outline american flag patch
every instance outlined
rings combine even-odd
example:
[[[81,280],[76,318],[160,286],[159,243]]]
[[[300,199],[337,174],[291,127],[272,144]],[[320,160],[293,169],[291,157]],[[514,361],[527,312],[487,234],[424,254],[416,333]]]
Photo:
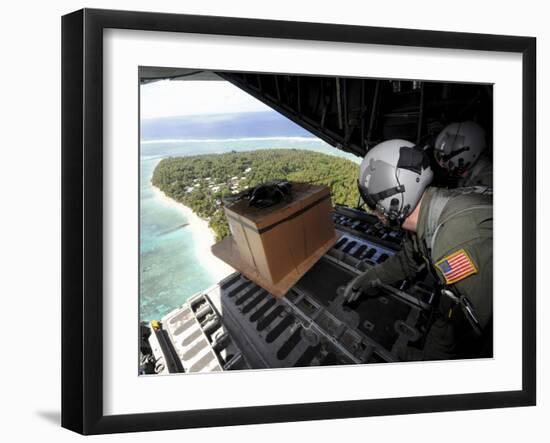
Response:
[[[442,273],[445,279],[445,284],[452,284],[478,272],[474,264],[464,249],[460,249],[437,262],[436,265]]]

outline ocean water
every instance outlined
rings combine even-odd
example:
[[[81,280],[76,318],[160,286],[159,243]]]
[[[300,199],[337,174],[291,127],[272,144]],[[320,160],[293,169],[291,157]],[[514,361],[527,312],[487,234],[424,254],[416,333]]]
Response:
[[[282,136],[287,137],[311,137],[310,133],[300,126],[275,111],[264,112],[225,114],[216,114],[180,117],[170,117],[142,120],[140,126],[141,140],[182,139],[236,139],[256,137],[261,138]]]
[[[251,130],[250,125],[257,122],[248,115],[241,114],[239,118],[218,119],[215,123],[206,118],[211,131],[206,134],[200,124],[201,119],[195,120],[196,132],[184,122],[185,131],[161,131],[150,122],[146,132],[142,122],[142,137],[140,154],[140,320],[158,319],[183,303],[192,295],[217,283],[217,278],[200,259],[196,246],[197,240],[191,229],[180,226],[187,223],[185,215],[178,207],[167,202],[152,188],[151,179],[154,168],[162,158],[172,156],[183,156],[264,149],[279,149],[292,148],[310,150],[349,159],[359,163],[361,159],[351,154],[345,153],[314,137],[287,120],[273,125],[269,132],[264,126],[261,130]],[[226,138],[218,138],[218,134],[231,135]],[[162,119],[158,124],[166,126],[166,120]],[[239,123],[245,130],[233,127]],[[277,114],[273,119],[285,118]],[[171,120],[171,127],[178,126]],[[262,121],[266,122],[266,117],[262,115]],[[229,123],[232,127],[226,128]],[[221,125],[222,129],[215,127]]]

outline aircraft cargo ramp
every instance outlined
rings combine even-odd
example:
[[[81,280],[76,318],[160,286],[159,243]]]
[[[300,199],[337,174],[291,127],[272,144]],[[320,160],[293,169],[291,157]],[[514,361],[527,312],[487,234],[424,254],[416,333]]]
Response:
[[[400,249],[401,233],[389,230],[377,222],[376,218],[362,211],[337,206],[332,216],[341,239],[298,282],[283,298],[276,298],[236,271],[213,287],[190,298],[186,303],[163,318],[162,325],[174,348],[166,353],[181,361],[179,365],[164,365],[172,368],[183,367],[185,372],[255,368],[270,368],[374,363],[399,361],[399,350],[408,344],[422,349],[432,310],[437,298],[429,274],[413,282],[405,281],[394,287],[384,286],[376,296],[362,298],[352,304],[343,304],[340,288],[369,267],[384,261]],[[183,372],[173,368],[172,372]]]

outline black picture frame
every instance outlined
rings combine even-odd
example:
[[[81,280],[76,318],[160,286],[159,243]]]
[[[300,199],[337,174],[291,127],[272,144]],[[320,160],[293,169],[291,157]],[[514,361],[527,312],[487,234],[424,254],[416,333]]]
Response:
[[[401,29],[188,15],[84,9],[64,16],[62,20],[62,426],[83,434],[94,434],[293,421],[524,406],[536,405],[536,126],[536,38],[525,37]],[[512,391],[298,404],[106,416],[103,411],[103,345],[102,341],[103,307],[103,209],[102,85],[103,69],[103,30],[108,28],[292,39],[507,52],[522,54],[522,153],[523,165],[522,188],[523,257],[522,266],[522,389]]]

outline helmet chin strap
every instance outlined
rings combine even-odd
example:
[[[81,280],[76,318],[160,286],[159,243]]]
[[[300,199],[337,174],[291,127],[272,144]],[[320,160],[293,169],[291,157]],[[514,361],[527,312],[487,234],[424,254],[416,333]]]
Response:
[[[388,219],[389,227],[394,230],[401,230],[402,220],[395,218],[390,218]]]
[[[399,217],[399,200],[396,198],[392,198],[392,200],[390,202],[390,207],[389,209],[390,217],[398,219]]]
[[[387,217],[390,228],[397,230],[401,229],[404,220],[410,209],[410,205],[405,206],[401,212],[398,207],[400,206],[398,198],[393,198],[390,203],[390,206]]]

